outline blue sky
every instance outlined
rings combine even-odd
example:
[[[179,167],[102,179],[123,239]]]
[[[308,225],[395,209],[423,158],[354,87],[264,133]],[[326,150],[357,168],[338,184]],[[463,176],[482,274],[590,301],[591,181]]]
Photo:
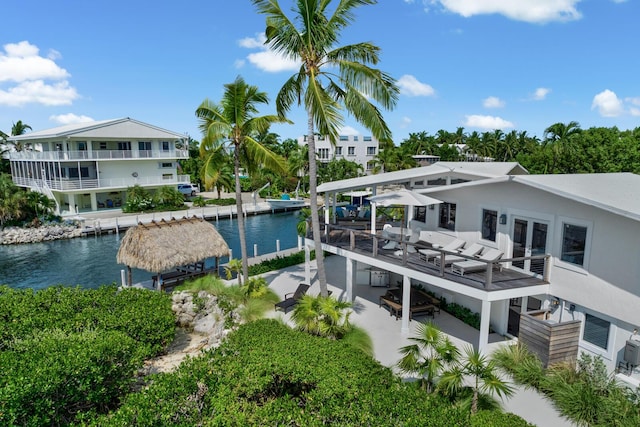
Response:
[[[555,122],[578,121],[583,129],[598,126],[632,129],[640,126],[640,58],[638,54],[640,2],[635,0],[382,0],[376,5],[358,8],[356,22],[343,35],[341,44],[370,41],[382,48],[379,68],[396,78],[402,91],[395,110],[383,113],[397,145],[412,132],[465,129],[467,133],[474,131],[515,130],[542,137],[544,129]],[[200,139],[194,111],[203,99],[220,100],[224,85],[239,75],[269,94],[272,102],[282,84],[293,72],[291,66],[263,47],[264,17],[257,14],[249,0],[218,1],[120,0],[70,1],[3,0],[0,30],[0,129],[8,133],[17,119],[39,130],[73,122],[129,117]],[[307,130],[304,110],[295,108],[289,117],[296,123],[272,129],[283,138],[296,138]],[[343,134],[370,133],[347,115]],[[290,9],[291,0],[279,0],[284,10]],[[272,104],[261,111],[265,115],[276,111]]]

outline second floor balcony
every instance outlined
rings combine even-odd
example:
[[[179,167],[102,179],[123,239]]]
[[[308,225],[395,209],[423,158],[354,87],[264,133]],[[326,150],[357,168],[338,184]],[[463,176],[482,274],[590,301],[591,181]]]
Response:
[[[125,188],[136,185],[145,186],[154,186],[175,185],[179,183],[190,183],[190,175],[179,175],[172,179],[168,179],[156,176],[148,177],[130,177],[103,179],[77,178],[71,179],[67,178],[51,179],[39,179],[20,177],[13,177],[14,183],[19,186],[34,188],[48,188],[55,191],[68,191],[81,190],[102,189]]]
[[[65,161],[98,160],[126,160],[149,159],[185,159],[189,158],[189,150],[171,149],[169,150],[98,150],[90,151],[86,150],[78,151],[46,151],[42,152],[36,151],[27,151],[13,152],[9,153],[9,160],[50,161]]]

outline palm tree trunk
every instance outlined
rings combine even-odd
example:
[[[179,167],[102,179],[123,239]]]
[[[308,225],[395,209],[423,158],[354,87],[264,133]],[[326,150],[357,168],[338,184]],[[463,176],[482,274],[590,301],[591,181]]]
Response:
[[[314,130],[313,117],[309,111],[308,116],[308,137],[309,179],[310,205],[313,237],[315,245],[315,254],[317,266],[317,276],[320,287],[320,294],[325,297],[328,296],[327,284],[322,247],[317,198],[317,171]]]
[[[240,171],[239,146],[236,144],[234,153],[235,188],[238,228],[241,251],[242,275],[242,281],[238,284],[247,283],[248,277],[248,256],[247,251],[245,227],[243,211],[242,196],[239,171]]]

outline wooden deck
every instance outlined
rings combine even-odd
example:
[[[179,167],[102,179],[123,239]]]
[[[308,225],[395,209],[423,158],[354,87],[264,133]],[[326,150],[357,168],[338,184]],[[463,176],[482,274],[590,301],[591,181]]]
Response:
[[[470,272],[463,275],[452,273],[450,267],[445,268],[443,273],[440,267],[427,262],[420,258],[418,253],[408,253],[404,244],[404,249],[386,250],[382,248],[384,244],[383,240],[379,237],[356,230],[349,229],[342,227],[333,227],[327,237],[323,238],[323,242],[332,246],[370,257],[400,266],[404,266],[416,271],[443,278],[461,284],[486,291],[497,291],[525,287],[547,284],[548,282],[541,278],[532,276],[520,271],[507,268],[500,262],[494,264],[489,275],[484,271]],[[418,243],[415,248],[430,248],[430,246]]]

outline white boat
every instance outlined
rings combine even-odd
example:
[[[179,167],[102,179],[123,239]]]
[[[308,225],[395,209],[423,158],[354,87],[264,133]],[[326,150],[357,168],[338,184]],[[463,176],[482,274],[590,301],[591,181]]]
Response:
[[[287,194],[283,194],[280,199],[266,199],[266,202],[273,208],[281,208],[302,207],[305,205],[305,199],[298,197],[292,198]]]
[[[298,195],[299,187],[299,181],[295,191],[295,197],[291,197],[289,194],[282,194],[281,199],[266,199],[266,201],[273,209],[284,208],[301,207],[305,206],[305,200]]]

